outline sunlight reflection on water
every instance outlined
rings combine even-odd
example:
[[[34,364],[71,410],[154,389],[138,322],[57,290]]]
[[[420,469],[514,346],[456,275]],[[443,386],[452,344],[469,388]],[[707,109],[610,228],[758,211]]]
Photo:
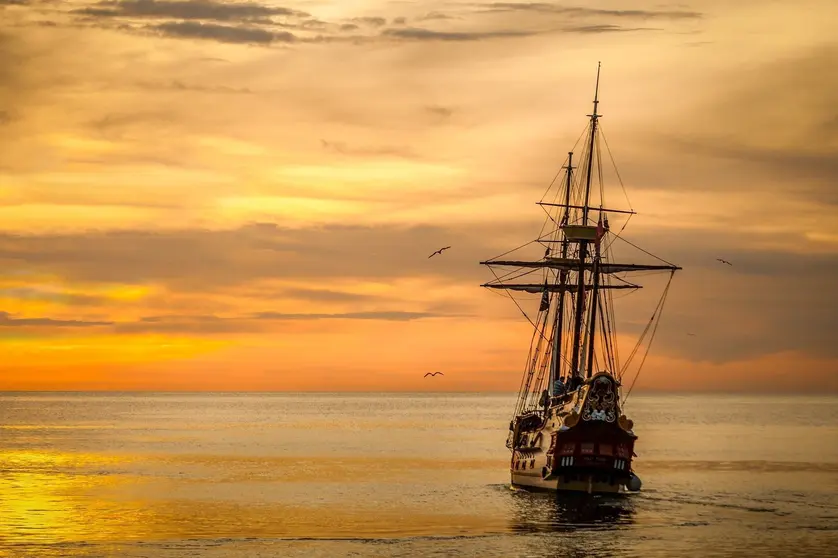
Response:
[[[642,493],[618,497],[569,500],[509,488],[504,436],[509,396],[392,397],[384,407],[372,396],[335,395],[101,396],[79,394],[53,397],[46,411],[36,395],[0,395],[0,420],[3,424],[0,450],[0,556],[250,556],[254,555],[313,556],[641,556],[828,555],[838,541],[838,478],[836,400],[810,400],[813,416],[785,422],[777,437],[743,436],[736,451],[723,452],[711,442],[750,429],[763,430],[759,399],[730,399],[725,421],[714,420],[718,399],[695,397],[686,408],[682,399],[637,398],[635,415],[640,437],[638,469],[645,482]],[[361,430],[323,427],[323,407],[332,421],[367,425]],[[225,424],[223,429],[191,428],[196,425]],[[439,419],[437,430],[428,430],[423,423]],[[783,414],[775,400],[771,412]],[[65,420],[55,428],[57,414]]]

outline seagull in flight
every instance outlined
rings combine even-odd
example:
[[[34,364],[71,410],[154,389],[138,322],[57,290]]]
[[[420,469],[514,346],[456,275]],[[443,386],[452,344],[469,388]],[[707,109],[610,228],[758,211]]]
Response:
[[[438,372],[430,373],[426,373],[424,376],[424,377],[440,375],[444,376],[445,375],[441,372],[437,371]]]
[[[441,255],[443,251],[444,251],[451,248],[451,246],[446,246],[434,252],[429,256],[428,257],[429,259],[434,256],[434,255],[439,254]]]
[[[716,258],[716,260],[724,264],[728,264],[726,265],[732,266],[732,263],[726,260],[720,258]]]

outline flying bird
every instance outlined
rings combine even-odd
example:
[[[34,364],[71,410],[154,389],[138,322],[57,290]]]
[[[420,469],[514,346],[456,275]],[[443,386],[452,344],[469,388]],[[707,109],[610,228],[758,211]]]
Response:
[[[445,375],[441,372],[437,371],[438,372],[430,373],[426,373],[424,376],[424,377],[440,375],[444,376]]]
[[[688,332],[687,335],[690,336],[695,336],[695,333],[692,333]]]
[[[446,250],[451,248],[451,246],[446,246],[434,252],[429,256],[428,257],[429,259],[435,255],[438,254],[442,254],[442,252]]]
[[[716,260],[722,263],[726,264],[730,266],[732,266],[732,263],[726,260],[720,258],[716,258]]]

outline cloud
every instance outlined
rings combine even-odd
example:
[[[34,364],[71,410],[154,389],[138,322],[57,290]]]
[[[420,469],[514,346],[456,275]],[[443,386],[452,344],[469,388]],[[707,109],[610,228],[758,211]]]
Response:
[[[168,18],[174,18],[186,20],[211,20],[224,22],[248,20],[273,16],[284,16],[307,17],[308,13],[277,6],[269,6],[251,2],[219,2],[211,0],[168,1],[150,0],[132,0],[112,1],[106,0],[98,3],[96,8],[90,7],[76,10],[77,13],[98,17]]]
[[[334,142],[321,139],[321,145],[325,150],[343,155],[364,156],[392,156],[406,158],[417,158],[417,156],[410,148],[403,146],[360,147],[352,147],[342,142]]]
[[[838,147],[838,108],[834,101],[838,96],[838,74],[822,70],[838,66],[838,47],[833,44],[806,48],[766,62],[726,71],[715,79],[717,84],[692,103],[690,112],[701,118],[686,118],[672,131],[654,136],[655,143],[668,145],[677,164],[700,157],[704,166],[709,157],[742,163],[730,180],[690,181],[685,186],[704,189],[713,188],[728,190],[733,182],[738,190],[786,190],[791,195],[799,194],[831,204],[838,204]]]
[[[657,18],[674,19],[695,19],[703,17],[701,13],[692,11],[676,10],[621,10],[575,7],[569,7],[551,3],[490,3],[489,5],[477,4],[482,11],[495,12],[540,12],[564,14],[572,16],[606,16],[624,18],[651,19]]]
[[[723,232],[703,231],[699,234],[676,230],[666,230],[665,238],[658,232],[648,230],[634,234],[630,241],[644,247],[657,245],[653,251],[662,254],[684,268],[675,275],[663,314],[662,323],[653,351],[687,358],[694,362],[727,362],[787,350],[802,350],[816,356],[838,357],[838,347],[830,340],[838,329],[838,315],[833,310],[838,304],[838,293],[830,287],[838,276],[838,250],[824,253],[799,253],[760,247],[765,235],[743,235],[735,245]],[[638,282],[648,287],[645,291],[617,301],[618,316],[637,316],[643,318],[621,327],[623,332],[639,333],[647,324],[641,308],[651,308],[659,295],[666,273],[655,278],[638,276]],[[716,262],[717,256],[732,261],[733,267]],[[623,252],[621,260],[632,259]],[[800,239],[797,244],[804,245],[806,239]]]
[[[458,19],[454,16],[440,12],[434,11],[426,14],[417,18],[416,17],[417,21],[443,20]]]
[[[838,149],[808,148],[803,144],[787,147],[771,147],[748,144],[747,139],[741,142],[730,139],[726,141],[721,139],[716,143],[704,138],[673,138],[669,145],[682,151],[678,155],[694,156],[700,154],[709,157],[741,163],[736,178],[738,187],[750,190],[767,189],[765,175],[770,176],[775,184],[770,190],[788,190],[789,194],[803,195],[809,198],[818,198],[821,203],[838,206],[838,188],[831,187],[838,182]],[[694,187],[728,189],[729,181],[722,181],[718,184],[701,186],[694,183]],[[789,187],[788,180],[797,180],[793,190]],[[750,180],[746,179],[748,172],[754,172]]]
[[[44,318],[14,318],[10,313],[6,312],[0,311],[0,327],[46,327],[75,328],[92,327],[113,325],[114,322],[94,321],[67,320]]]
[[[491,238],[480,238],[481,231],[472,232],[439,227],[361,226],[331,226],[301,229],[283,228],[273,224],[255,224],[230,230],[120,231],[80,234],[34,235],[0,235],[0,262],[58,274],[70,280],[130,283],[151,281],[162,282],[177,288],[209,288],[242,284],[259,279],[333,277],[382,279],[408,276],[480,278],[482,269],[475,263],[493,251]],[[453,244],[452,233],[458,237],[454,249],[447,251],[445,261],[428,263],[427,254],[441,245]]]
[[[23,300],[48,301],[62,304],[70,306],[94,306],[114,302],[106,297],[72,293],[67,293],[34,287],[7,287],[5,288],[0,288],[0,298]]]
[[[358,22],[369,26],[378,27],[386,25],[387,21],[384,17],[357,17],[352,19],[352,21]]]
[[[0,266],[5,269],[23,268],[81,283],[163,284],[173,296],[202,292],[209,299],[216,293],[265,299],[303,299],[317,302],[389,304],[387,310],[332,313],[265,312],[234,318],[160,318],[119,325],[120,331],[258,331],[258,322],[339,319],[407,320],[475,313],[475,308],[490,313],[505,309],[507,318],[516,317],[515,305],[498,302],[477,285],[492,279],[489,271],[476,263],[506,251],[514,240],[534,237],[538,228],[527,225],[503,226],[501,238],[496,226],[400,227],[332,226],[308,229],[289,229],[266,223],[227,230],[139,231],[18,236],[0,235]],[[781,235],[738,233],[736,246],[724,232],[680,230],[671,228],[628,231],[630,241],[684,267],[675,277],[654,351],[689,357],[694,360],[731,361],[783,349],[806,350],[815,355],[838,356],[833,337],[838,325],[833,309],[838,306],[838,292],[831,288],[838,273],[838,250],[813,254],[790,250],[807,242]],[[463,289],[462,307],[425,305],[417,312],[393,311],[394,300],[342,292],[329,285],[336,277],[343,281],[371,281],[393,285],[405,278],[428,281],[436,287]],[[659,296],[665,274],[633,276],[647,288],[617,300],[617,316],[622,333],[639,333]],[[316,280],[321,287],[247,291],[261,280]],[[614,245],[617,259],[644,262],[640,253],[622,244]],[[447,244],[454,245],[442,258],[427,259],[427,252]],[[790,249],[770,248],[772,239],[785,242]],[[716,256],[733,261],[733,267],[719,265]],[[520,297],[528,309],[535,303],[533,297]]]
[[[392,18],[392,23],[397,28],[385,29],[378,36],[361,33],[350,38],[340,37],[340,33],[358,31],[364,27],[378,29],[387,25],[387,18],[379,16],[352,17],[342,23],[316,20],[308,13],[289,8],[254,2],[224,2],[213,0],[166,1],[154,0],[128,0],[121,2],[107,0],[71,12],[88,17],[86,25],[102,26],[104,20],[118,21],[111,28],[133,33],[143,29],[155,31],[169,37],[218,40],[222,42],[267,45],[277,42],[320,43],[351,41],[360,44],[382,39],[395,39],[417,41],[474,41],[529,36],[545,32],[543,18],[548,14],[554,14],[564,20],[568,18],[669,19],[693,19],[701,17],[700,13],[674,10],[614,10],[567,7],[546,3],[515,4],[511,3],[477,4],[476,11],[467,9],[459,16],[435,10],[416,17],[416,21],[444,23],[455,19],[473,23],[467,28],[458,30],[403,27],[407,20],[404,16]],[[621,27],[606,21],[589,25],[558,25],[553,29],[576,33],[597,33],[650,30],[642,27]],[[510,29],[487,30],[472,20],[475,14],[500,14]],[[539,22],[509,20],[503,14],[509,12],[524,14],[530,13],[539,16]],[[300,30],[297,36],[287,32],[271,33],[274,26]],[[174,20],[138,27],[137,20]],[[318,29],[323,34],[311,35],[311,29]]]
[[[588,34],[619,32],[644,31],[660,31],[663,29],[655,28],[642,28],[638,27],[632,28],[627,28],[616,25],[606,24],[602,24],[598,25],[593,25],[570,27],[565,28],[564,31],[568,32]]]
[[[119,2],[107,0],[90,7],[73,10],[72,13],[86,16],[88,24],[97,20],[111,20],[121,22],[112,28],[134,33],[144,30],[175,38],[215,40],[220,42],[229,43],[268,45],[276,42],[287,43],[296,41],[297,37],[288,31],[275,31],[271,27],[300,27],[288,22],[288,18],[300,19],[309,18],[308,13],[288,8],[251,2],[223,2],[211,0],[168,1],[148,0],[128,0]],[[136,20],[171,20],[158,23],[137,26]],[[272,17],[282,17],[283,21],[273,21]]]
[[[114,324],[115,333],[135,334],[146,333],[169,333],[180,334],[184,333],[203,334],[232,333],[241,333],[256,332],[262,330],[259,326],[245,320],[233,318],[224,318],[211,315],[193,315],[189,316],[157,316],[145,317],[133,322],[125,322]]]
[[[214,24],[194,22],[168,22],[148,28],[157,31],[166,36],[181,38],[187,38],[208,39],[232,43],[248,43],[269,44],[275,42],[292,42],[297,39],[291,32],[274,32],[253,27],[227,26]]]
[[[31,57],[22,47],[20,37],[0,31],[0,100],[4,100],[3,113],[7,124],[11,117],[11,113],[8,107],[11,103],[5,98],[8,92],[14,93],[24,83],[27,76],[22,75],[21,69],[25,69]]]
[[[398,226],[394,225],[368,226],[333,225],[311,228],[285,228],[268,222],[223,230],[192,229],[148,231],[143,230],[29,235],[0,234],[0,263],[5,269],[21,267],[79,282],[134,283],[157,282],[186,289],[241,285],[255,280],[335,277],[385,280],[400,277],[419,277],[475,281],[487,278],[486,270],[476,263],[509,249],[510,238],[521,239],[535,237],[538,227],[528,223],[502,225]],[[798,269],[808,269],[821,274],[836,273],[833,253],[819,254],[796,253],[763,247],[767,239],[776,238],[791,247],[806,241],[802,236],[798,242],[783,232],[775,236],[739,233],[737,246],[730,246],[726,235],[709,231],[697,232],[667,228],[664,235],[657,229],[628,230],[630,241],[687,267],[699,264],[716,269],[715,257],[725,257],[737,266],[729,272],[774,277],[798,277]],[[427,259],[427,254],[445,244],[454,246],[441,258]],[[618,243],[619,255],[630,249]]]
[[[410,27],[406,28],[390,29],[382,31],[382,36],[406,40],[429,41],[476,41],[496,38],[519,37],[530,36],[538,33],[535,31],[485,31],[465,32],[435,31],[427,29]]]
[[[476,41],[517,37],[526,37],[557,32],[588,34],[619,32],[652,31],[663,31],[659,28],[639,27],[624,27],[612,24],[593,24],[595,25],[569,26],[552,30],[546,29],[531,29],[484,31],[438,31],[422,28],[410,27],[385,29],[381,36],[405,40],[424,41],[453,41],[457,42]]]
[[[453,317],[440,314],[425,312],[381,311],[373,312],[359,312],[337,313],[328,314],[326,313],[310,313],[312,314],[301,313],[260,312],[254,315],[254,319],[263,320],[291,321],[304,320],[343,319],[360,320],[407,321],[428,318]]]
[[[453,113],[452,109],[444,106],[434,105],[430,105],[425,107],[428,112],[443,119],[447,119],[451,117]]]
[[[185,83],[180,80],[174,80],[167,82],[150,82],[148,81],[138,82],[137,85],[143,88],[155,90],[184,91],[190,91],[209,93],[232,94],[241,94],[250,95],[254,93],[252,89],[226,86],[211,86],[189,83]]]
[[[290,289],[284,289],[279,295],[285,298],[300,299],[321,302],[350,302],[367,301],[376,299],[380,300],[382,298],[372,295],[355,293],[325,289],[316,289],[292,288]]]
[[[159,316],[145,317],[133,322],[125,322],[114,324],[114,330],[118,333],[195,333],[204,334],[227,333],[248,333],[265,331],[264,322],[286,322],[336,320],[361,320],[402,322],[433,318],[461,317],[453,315],[429,312],[379,311],[328,313],[301,313],[261,312],[239,317],[220,317],[213,315]]]
[[[128,140],[132,131],[144,129],[152,126],[156,128],[158,132],[171,126],[178,116],[171,110],[137,110],[128,112],[109,113],[91,120],[86,123],[94,135],[114,141]],[[133,161],[137,161],[137,153],[129,159]],[[74,199],[72,193],[64,192],[69,195],[67,199]]]

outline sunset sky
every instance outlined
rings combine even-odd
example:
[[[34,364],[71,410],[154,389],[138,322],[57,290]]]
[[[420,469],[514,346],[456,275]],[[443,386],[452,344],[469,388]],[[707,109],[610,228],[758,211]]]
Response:
[[[0,390],[516,390],[525,364],[531,328],[511,302],[478,286],[493,276],[478,263],[537,236],[544,216],[536,204],[588,122],[597,62],[602,61],[600,104],[602,127],[636,212],[625,238],[684,268],[676,277],[638,390],[838,391],[838,52],[836,0],[601,0],[541,3],[460,1],[289,0],[99,1],[0,0]],[[617,303],[618,320],[627,336],[648,320],[653,304]],[[628,207],[617,182],[612,182],[616,206]],[[429,261],[428,254],[446,244],[453,248]],[[422,378],[436,369],[445,377]]]

